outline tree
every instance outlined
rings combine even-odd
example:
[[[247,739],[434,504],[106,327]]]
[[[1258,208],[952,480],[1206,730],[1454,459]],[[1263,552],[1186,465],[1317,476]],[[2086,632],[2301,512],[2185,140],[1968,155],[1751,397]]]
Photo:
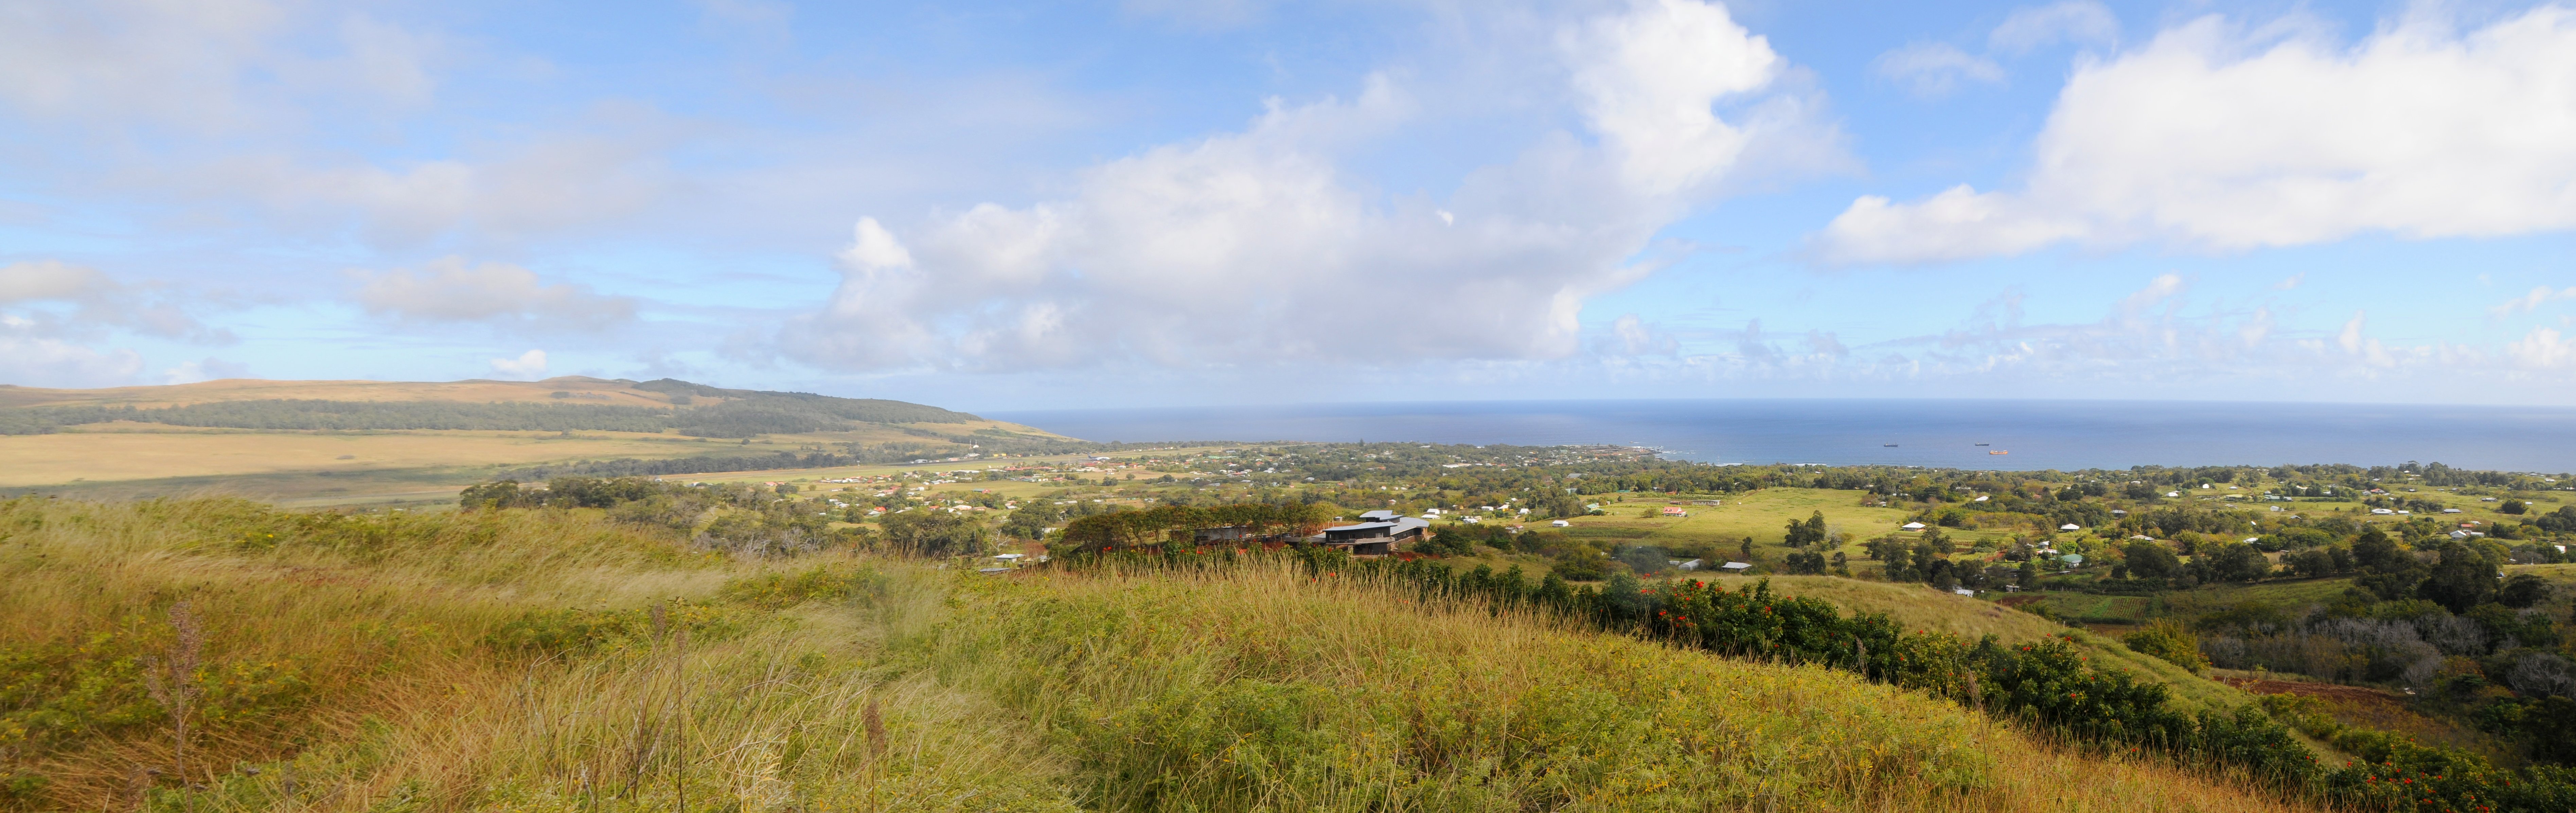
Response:
[[[2550,586],[2547,580],[2535,574],[2523,573],[2507,578],[2498,589],[2495,600],[2504,606],[2518,609],[2533,607],[2545,601],[2550,591]]]
[[[982,524],[945,511],[926,510],[902,512],[886,516],[882,522],[888,542],[900,550],[922,556],[935,557],[981,553],[990,534]]]
[[[2439,560],[2416,589],[2421,597],[2441,604],[2455,613],[2465,613],[2471,608],[2495,598],[2497,590],[2495,576],[2499,568],[2486,554],[2456,540],[2440,546]]]
[[[2375,594],[2384,600],[2393,600],[2414,594],[2417,584],[2424,578],[2423,564],[2375,525],[2365,529],[2354,541],[2351,547],[2354,562],[2365,574],[2355,580],[2358,586]]]
[[[2499,504],[2498,509],[2501,513],[2513,515],[2521,515],[2527,512],[2528,506],[2525,502],[2515,499],[2506,499]]]
[[[2017,582],[2023,589],[2037,589],[2040,577],[2040,572],[2036,556],[2024,560],[2019,569]]]
[[[1753,560],[1753,538],[1748,536],[1743,539],[1739,550],[1742,560],[1749,563]]]
[[[2157,542],[2138,540],[2129,543],[2123,550],[2130,573],[2141,578],[2169,578],[2181,571],[2180,559],[2170,550]]]
[[[2208,577],[2213,580],[2250,582],[2259,580],[2269,575],[2271,564],[2261,551],[2248,544],[2240,542],[2224,542],[2205,546],[2199,561],[2206,563]]]
[[[2301,577],[2316,578],[2330,575],[2335,572],[2331,555],[2323,550],[2311,549],[2284,557],[2284,563],[2290,571]]]
[[[1784,544],[1794,548],[1803,548],[1824,542],[1827,537],[1825,521],[1820,511],[1813,513],[1809,519],[1804,521],[1790,520],[1786,526]]]

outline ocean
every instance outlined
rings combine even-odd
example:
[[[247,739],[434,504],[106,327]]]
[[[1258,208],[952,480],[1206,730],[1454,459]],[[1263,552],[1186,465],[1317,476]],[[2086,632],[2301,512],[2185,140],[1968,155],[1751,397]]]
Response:
[[[1440,402],[1014,411],[985,415],[1093,441],[1385,441],[1524,445],[1605,444],[1652,447],[1668,457],[1714,463],[1884,464],[1958,468],[2022,470],[2224,465],[2445,463],[2460,468],[2558,473],[2576,469],[2576,408],[2357,404],[1986,400],[1742,399]]]

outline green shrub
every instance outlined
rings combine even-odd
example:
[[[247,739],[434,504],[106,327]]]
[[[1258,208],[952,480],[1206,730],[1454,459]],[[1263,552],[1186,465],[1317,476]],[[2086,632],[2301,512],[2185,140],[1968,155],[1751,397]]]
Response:
[[[2131,650],[2159,658],[2183,667],[2195,675],[2204,673],[2210,663],[2200,651],[2196,635],[2180,625],[2170,621],[2158,621],[2150,625],[2132,632],[2121,639]]]

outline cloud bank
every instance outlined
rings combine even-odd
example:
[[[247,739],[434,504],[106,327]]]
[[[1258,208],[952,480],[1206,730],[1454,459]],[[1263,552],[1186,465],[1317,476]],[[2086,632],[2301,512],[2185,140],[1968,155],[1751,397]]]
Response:
[[[2150,241],[2198,250],[2227,251],[2321,243],[2373,231],[2407,238],[2490,237],[2576,227],[2576,9],[2546,5],[2475,30],[2459,31],[2432,17],[2407,18],[2345,48],[2298,29],[2244,30],[2219,17],[2205,17],[2165,32],[2143,47],[2110,59],[2079,62],[2036,143],[2034,162],[2021,189],[1983,192],[1962,184],[1922,200],[1901,203],[1884,196],[1862,196],[1815,237],[1814,249],[1826,261],[1851,264],[1916,263],[2018,254],[2061,243],[2108,247]]]
[[[843,279],[826,307],[787,326],[781,343],[791,357],[834,369],[1034,369],[1135,362],[1186,368],[1306,360],[1366,364],[1392,359],[1550,359],[1578,352],[1580,311],[1588,297],[1634,282],[1653,267],[1632,260],[1657,230],[1713,194],[1766,139],[1816,139],[1801,100],[1780,88],[1786,61],[1716,5],[1688,0],[1656,0],[1562,26],[1553,38],[1563,89],[1584,130],[1541,134],[1515,160],[1476,169],[1444,200],[1382,195],[1343,169],[1344,154],[1407,122],[1419,106],[1397,79],[1374,74],[1355,99],[1272,107],[1241,132],[1155,148],[1088,169],[1068,197],[1016,208],[987,203],[898,231],[873,217],[860,220],[840,261]]]
[[[490,262],[470,265],[460,257],[448,257],[429,263],[418,271],[400,269],[379,273],[359,272],[362,283],[353,296],[371,313],[414,322],[480,322],[521,328],[595,330],[634,319],[637,302],[631,298],[593,294],[587,286],[567,283],[545,284],[533,271],[514,265]]]

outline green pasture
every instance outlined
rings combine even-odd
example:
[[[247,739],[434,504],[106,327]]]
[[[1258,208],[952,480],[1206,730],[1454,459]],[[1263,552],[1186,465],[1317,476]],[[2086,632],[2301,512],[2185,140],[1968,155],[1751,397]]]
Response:
[[[1627,499],[1602,501],[1607,515],[1571,518],[1570,536],[1594,538],[1617,538],[1679,550],[1734,550],[1744,537],[1753,537],[1757,546],[1779,547],[1785,537],[1785,524],[1793,520],[1802,521],[1821,510],[1830,529],[1856,541],[1890,532],[1907,521],[1908,512],[1901,509],[1859,506],[1860,492],[1842,490],[1773,488],[1740,494],[1698,496],[1620,495]],[[1675,502],[1690,513],[1686,518],[1640,517],[1649,511],[1656,512]],[[1692,499],[1718,499],[1720,506],[1689,505]]]

